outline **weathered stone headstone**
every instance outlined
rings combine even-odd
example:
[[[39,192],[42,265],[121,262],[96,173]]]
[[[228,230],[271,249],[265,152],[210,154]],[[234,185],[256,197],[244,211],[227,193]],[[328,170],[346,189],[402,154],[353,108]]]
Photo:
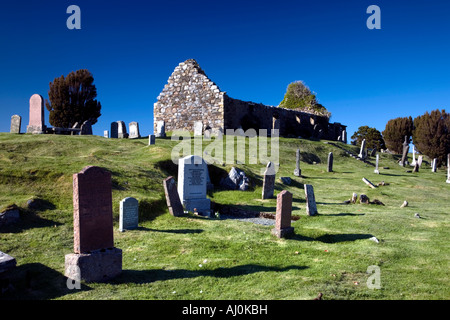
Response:
[[[342,142],[346,144],[347,144],[347,134],[346,130],[343,130],[342,133]]]
[[[333,172],[333,154],[331,151],[328,156],[327,171],[328,172]]]
[[[112,122],[111,125],[111,138],[113,138],[117,139],[118,137],[118,123],[116,122]]]
[[[109,132],[110,131],[106,130],[104,132],[104,138],[109,138]]]
[[[195,122],[194,123],[194,136],[202,136],[203,132],[203,123],[201,121],[197,121]]]
[[[139,123],[137,122],[132,122],[130,123],[129,124],[129,138],[131,139],[140,138]]]
[[[374,173],[378,174],[380,173],[379,170],[379,154],[377,154],[376,157],[376,167],[374,171]]]
[[[409,137],[405,136],[405,140],[403,144],[403,152],[401,160],[398,165],[405,166],[406,163],[409,150],[409,147],[408,138]]]
[[[421,167],[423,160],[423,155],[419,155],[421,156],[418,156],[417,163],[419,167]]]
[[[313,186],[308,184],[306,184],[304,185],[306,204],[306,212],[308,216],[313,216],[318,214],[317,209],[314,192]]]
[[[275,174],[275,170],[273,162],[269,162],[264,173],[263,187],[262,192],[262,199],[268,199],[273,198],[274,194]]]
[[[364,182],[369,186],[374,189],[377,187],[371,182],[367,179],[366,178],[362,178],[363,183]]]
[[[276,219],[275,223],[275,227],[271,232],[279,238],[283,238],[288,236],[293,233],[294,229],[291,225],[292,211],[292,204],[293,194],[285,190],[284,190],[277,195]]]
[[[410,165],[414,167],[415,167],[417,160],[416,162],[415,151],[415,147],[413,144],[413,156],[412,161]]]
[[[357,201],[358,197],[357,193],[352,193],[351,203],[355,204]]]
[[[8,226],[15,223],[19,222],[20,218],[20,213],[19,208],[15,205],[11,205],[1,211],[0,212],[0,229],[5,226]]]
[[[157,121],[157,130],[155,134],[156,138],[157,137],[163,138],[166,137],[165,128],[165,121]]]
[[[437,158],[434,158],[432,162],[432,172],[437,172]]]
[[[418,162],[416,161],[415,165],[414,166],[413,172],[419,172],[419,167],[420,167]]]
[[[80,172],[73,175],[74,230],[74,253],[65,256],[65,275],[70,279],[78,280],[80,279],[89,282],[97,282],[106,281],[119,275],[122,270],[122,250],[114,247],[113,232],[112,198],[111,181],[111,173],[104,169],[93,166],[87,166]]]
[[[195,211],[202,215],[206,215],[209,216],[211,212],[211,201],[206,197],[207,191],[207,170],[208,170],[206,162],[199,156],[186,156],[186,157],[179,159],[177,188],[180,199],[186,210],[194,212]]]
[[[450,152],[447,157],[447,178],[446,183],[450,183]]]
[[[119,231],[132,230],[138,228],[139,214],[139,203],[137,199],[130,197],[128,197],[120,201],[119,225]]]
[[[12,270],[16,265],[16,259],[9,255],[5,253],[0,251],[0,275]],[[1,290],[0,292],[1,294]]]
[[[365,151],[366,145],[366,141],[364,138],[361,144],[360,152],[358,156],[360,158],[364,160],[366,157],[366,149]]]
[[[296,154],[296,167],[294,171],[294,175],[298,177],[302,176],[301,175],[300,162],[300,149],[297,149]]]
[[[93,134],[91,122],[88,120],[86,120],[81,126],[80,136],[81,135],[91,135]]]
[[[27,127],[27,133],[38,134],[43,134],[46,128],[44,118],[44,101],[43,97],[38,94],[34,94],[30,99],[29,118],[29,124]]]
[[[149,135],[149,145],[155,145],[156,140],[155,135]]]
[[[176,217],[184,215],[184,211],[178,192],[176,183],[173,177],[169,177],[165,179],[164,178],[163,184],[165,195],[166,201],[170,214]]]
[[[11,118],[11,120],[10,133],[19,134],[21,133],[21,124],[22,118],[18,115],[13,115]]]
[[[125,123],[122,121],[117,121],[118,125],[118,138],[121,139],[125,139],[129,137],[129,135],[128,135]]]

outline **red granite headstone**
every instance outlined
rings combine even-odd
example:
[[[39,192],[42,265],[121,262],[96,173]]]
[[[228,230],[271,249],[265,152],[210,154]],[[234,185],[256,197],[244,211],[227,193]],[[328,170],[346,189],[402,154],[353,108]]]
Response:
[[[73,175],[73,194],[74,216],[74,253],[88,253],[92,251],[110,248],[114,248],[113,231],[112,198],[111,183],[111,173],[104,169],[93,166],[87,166],[80,172]]]
[[[293,228],[291,227],[292,211],[292,203],[293,195],[289,192],[284,190],[277,195],[276,219],[275,224],[275,228],[271,231],[280,238],[285,237],[293,232]]]
[[[38,94],[34,94],[30,99],[29,104],[30,104],[29,113],[29,124],[27,127],[27,133],[39,134],[44,133],[45,128],[44,113],[44,101],[43,97]]]

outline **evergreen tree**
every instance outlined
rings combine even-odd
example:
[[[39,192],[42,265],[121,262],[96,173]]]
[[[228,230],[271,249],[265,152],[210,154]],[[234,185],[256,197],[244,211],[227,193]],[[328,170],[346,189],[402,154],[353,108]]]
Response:
[[[367,126],[362,126],[358,128],[358,130],[351,137],[353,144],[359,145],[359,147],[364,139],[366,140],[366,146],[369,148],[375,148],[379,151],[386,148],[385,143],[381,134],[376,128],[372,128]]]
[[[431,159],[437,158],[439,163],[446,165],[447,158],[447,154],[450,153],[450,115],[443,110],[441,111],[437,109],[430,113],[426,112],[424,115],[416,117],[414,120],[413,140],[417,150]]]
[[[52,126],[59,127],[70,128],[77,122],[81,125],[85,120],[90,120],[92,125],[95,124],[100,116],[101,104],[96,100],[97,92],[92,74],[87,70],[83,69],[75,72],[71,72],[67,77],[61,76],[50,83],[50,88],[48,93],[50,101],[46,101],[46,109],[50,112],[49,121]]]
[[[403,151],[403,144],[405,140],[405,136],[408,136],[408,141],[410,141],[412,135],[413,129],[413,121],[411,116],[407,117],[401,117],[389,120],[382,134],[384,140],[387,148],[391,151],[400,155]]]

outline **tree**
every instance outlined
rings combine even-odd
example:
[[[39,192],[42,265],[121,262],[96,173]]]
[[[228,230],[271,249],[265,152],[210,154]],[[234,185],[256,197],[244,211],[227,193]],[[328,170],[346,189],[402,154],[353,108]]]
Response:
[[[283,100],[279,105],[279,107],[297,110],[302,111],[313,112],[330,118],[331,114],[323,105],[319,104],[314,93],[301,81],[297,81],[288,85],[286,93]]]
[[[413,138],[414,144],[417,150],[431,159],[437,158],[439,163],[445,164],[447,159],[447,154],[450,153],[450,115],[443,110],[441,111],[437,109],[430,113],[426,112],[424,115],[416,117],[414,120],[414,125]]]
[[[411,116],[408,117],[401,117],[389,120],[382,134],[384,140],[387,148],[391,151],[400,154],[403,152],[403,144],[405,140],[405,136],[407,136],[409,142],[412,136],[413,128],[413,121]]]
[[[351,138],[354,144],[359,145],[359,147],[364,139],[366,140],[366,144],[368,148],[376,148],[379,152],[381,149],[385,149],[385,143],[381,134],[376,128],[372,128],[367,126],[362,126],[358,128],[358,130],[352,136]]]
[[[86,68],[75,72],[71,72],[67,77],[62,76],[53,80],[50,84],[50,88],[48,93],[50,101],[46,100],[46,109],[50,112],[49,121],[52,126],[57,127],[69,128],[78,122],[80,126],[85,120],[90,120],[92,125],[95,124],[100,116],[101,104],[96,100],[97,92],[95,85],[93,83],[94,79],[91,73]]]

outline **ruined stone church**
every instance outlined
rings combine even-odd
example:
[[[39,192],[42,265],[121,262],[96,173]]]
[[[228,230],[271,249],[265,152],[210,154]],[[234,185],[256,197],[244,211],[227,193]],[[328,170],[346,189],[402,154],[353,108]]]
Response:
[[[194,122],[202,121],[204,130],[210,129],[214,133],[220,131],[224,133],[228,129],[236,130],[240,128],[244,130],[255,129],[258,133],[259,129],[279,129],[280,136],[286,136],[323,139],[346,142],[346,126],[339,123],[329,123],[329,119],[325,116],[299,111],[238,100],[230,97],[213,82],[207,76],[195,60],[191,59],[179,64],[169,78],[167,83],[154,104],[154,128],[156,129],[158,121],[165,121],[165,131],[184,130],[194,131]]]

